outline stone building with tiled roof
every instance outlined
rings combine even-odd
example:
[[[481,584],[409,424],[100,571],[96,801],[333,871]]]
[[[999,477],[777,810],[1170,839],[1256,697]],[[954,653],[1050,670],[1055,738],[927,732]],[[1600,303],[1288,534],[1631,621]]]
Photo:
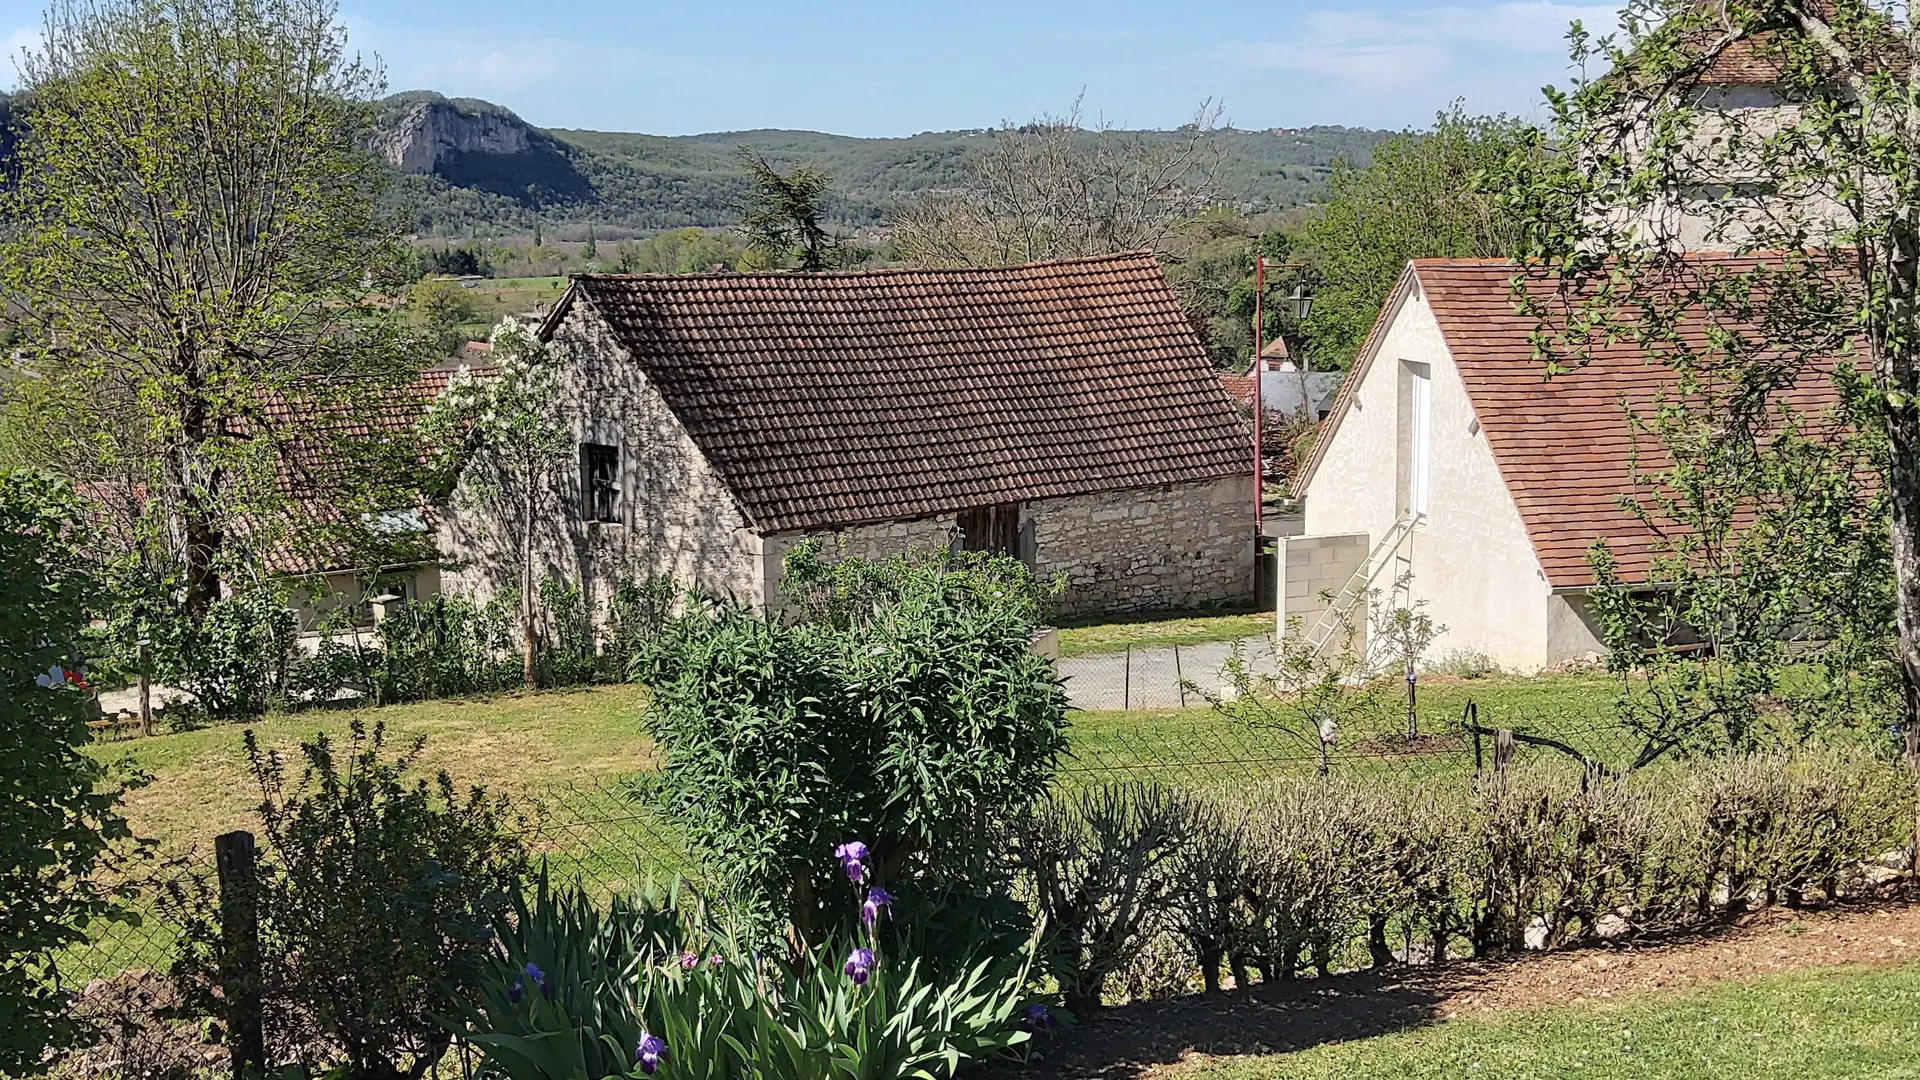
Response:
[[[1142,253],[1014,267],[958,270],[577,277],[539,329],[558,362],[579,455],[556,518],[540,525],[541,568],[584,583],[594,603],[619,579],[666,576],[761,605],[777,604],[781,557],[803,537],[822,536],[833,549],[879,557],[908,547],[998,550],[1019,556],[1043,577],[1065,576],[1062,611],[1173,609],[1247,602],[1252,594],[1254,536],[1249,436],[1152,256]],[[450,508],[440,530],[448,587],[482,595],[510,580],[511,544]]]
[[[1654,537],[1622,500],[1634,494],[1635,447],[1626,408],[1646,412],[1658,396],[1674,394],[1678,378],[1669,366],[1628,340],[1595,345],[1591,363],[1550,379],[1532,341],[1538,319],[1517,313],[1512,288],[1518,266],[1498,260],[1417,260],[1407,267],[1357,358],[1295,486],[1305,505],[1305,535],[1285,539],[1278,556],[1280,625],[1296,618],[1303,634],[1365,624],[1357,598],[1374,589],[1383,603],[1423,602],[1434,621],[1447,627],[1432,656],[1458,649],[1483,653],[1504,667],[1529,672],[1600,653],[1602,646],[1585,604],[1594,583],[1587,552],[1596,540],[1607,539],[1624,580],[1643,579],[1651,567]],[[1823,371],[1783,394],[1783,403],[1812,416],[1837,400]],[[1655,472],[1664,467],[1658,445],[1641,442],[1637,467]],[[1752,266],[1753,258],[1701,254],[1702,265]],[[1683,337],[1700,345],[1707,340],[1705,324],[1682,326]],[[1551,292],[1552,278],[1534,277],[1529,286]]]

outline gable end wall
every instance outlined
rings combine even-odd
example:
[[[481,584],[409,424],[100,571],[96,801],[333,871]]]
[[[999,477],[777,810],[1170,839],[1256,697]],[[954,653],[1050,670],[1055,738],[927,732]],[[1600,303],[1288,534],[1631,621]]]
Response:
[[[1403,360],[1431,365],[1432,395],[1429,508],[1425,525],[1415,530],[1405,550],[1411,555],[1411,602],[1426,601],[1424,612],[1447,629],[1428,651],[1427,662],[1436,663],[1454,650],[1483,652],[1507,669],[1536,672],[1554,661],[1549,644],[1550,592],[1523,523],[1502,478],[1436,319],[1417,287],[1393,314],[1351,393],[1351,399],[1305,492],[1307,536],[1367,533],[1370,549],[1392,528],[1400,513],[1400,379]],[[1391,569],[1375,578],[1375,588],[1389,594],[1394,576]]]
[[[620,447],[619,523],[589,523],[583,520],[579,464],[573,457],[561,465],[537,526],[535,575],[552,570],[582,583],[591,610],[601,610],[620,578],[664,577],[756,602],[760,600],[761,544],[729,490],[641,370],[584,300],[575,300],[552,331],[550,348],[559,365],[563,415],[575,443],[594,442]],[[473,511],[458,489],[442,532],[442,549],[459,568],[447,576],[447,589],[483,599],[517,580],[517,545],[501,524]]]

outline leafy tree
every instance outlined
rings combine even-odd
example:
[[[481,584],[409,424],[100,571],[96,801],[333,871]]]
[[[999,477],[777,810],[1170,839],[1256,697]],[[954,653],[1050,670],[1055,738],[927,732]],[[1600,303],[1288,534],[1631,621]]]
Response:
[[[1223,148],[1217,136],[1220,110],[1203,104],[1193,121],[1166,139],[1101,123],[1085,129],[1080,100],[1063,116],[1045,115],[1023,126],[1001,125],[986,152],[969,162],[967,181],[957,190],[905,200],[894,216],[895,246],[906,262],[929,266],[1001,265],[1147,249],[1168,253],[1180,226],[1219,200]]]
[[[109,865],[130,834],[119,812],[120,792],[103,785],[103,769],[82,750],[91,741],[86,722],[91,701],[74,651],[99,596],[84,550],[90,535],[83,507],[68,485],[44,473],[0,469],[0,786],[7,794],[0,802],[0,1074],[29,1075],[42,1069],[45,1050],[72,1044],[82,1033],[59,994],[55,956],[62,948],[83,940],[89,921],[121,916],[121,892],[101,886],[95,872]]]
[[[101,4],[57,3],[48,15],[43,42],[23,57],[16,182],[0,198],[10,235],[0,254],[26,336],[25,382],[73,397],[50,440],[67,452],[56,464],[73,477],[137,492],[120,524],[145,538],[151,563],[174,579],[186,615],[197,622],[218,598],[222,573],[246,559],[233,540],[244,523],[256,549],[269,548],[276,523],[286,544],[323,551],[351,538],[355,512],[286,528],[289,503],[276,479],[303,466],[285,451],[295,436],[311,445],[327,433],[264,406],[273,399],[360,395],[376,400],[413,371],[417,357],[392,316],[369,302],[369,280],[383,281],[403,260],[373,208],[386,171],[367,149],[375,72],[350,58],[330,0],[111,0]],[[405,475],[405,470],[373,469],[330,475],[328,484]],[[366,496],[373,509],[397,501],[390,490]]]
[[[1709,477],[1735,498],[1773,491],[1792,496],[1789,506],[1818,502],[1827,479],[1786,477],[1788,486],[1751,479],[1781,466],[1782,404],[1793,391],[1836,381],[1850,427],[1883,432],[1885,455],[1875,468],[1886,487],[1887,556],[1909,747],[1920,739],[1920,338],[1920,116],[1912,106],[1916,43],[1906,22],[1863,0],[1735,0],[1710,6],[1683,0],[1632,0],[1623,9],[1622,34],[1595,39],[1577,25],[1571,39],[1577,68],[1607,69],[1549,94],[1554,129],[1520,145],[1499,182],[1508,209],[1526,223],[1523,250],[1538,268],[1521,301],[1556,318],[1539,343],[1550,373],[1576,369],[1609,336],[1633,341],[1675,370],[1679,403],[1698,421],[1679,425],[1681,460],[1702,429],[1724,450]],[[1802,604],[1830,595],[1816,584],[1832,531],[1822,522],[1800,548],[1792,531],[1768,539],[1764,556],[1794,580],[1762,584],[1764,602]],[[1694,582],[1767,577],[1737,530],[1709,532],[1709,549],[1681,550]],[[1743,100],[1719,86],[1723,60],[1774,73],[1768,101]],[[1875,592],[1870,548],[1841,561],[1861,577],[1846,582],[1870,598]],[[1685,252],[1702,247],[1764,255],[1742,261],[1696,259]],[[1872,620],[1869,604],[1834,615]]]
[[[491,337],[493,370],[482,377],[462,370],[420,423],[421,439],[436,452],[440,486],[469,501],[496,532],[511,538],[517,569],[524,685],[536,686],[538,657],[536,546],[538,525],[545,515],[559,511],[555,481],[575,450],[571,432],[560,420],[560,387],[545,346],[530,328],[509,317],[499,323]]]
[[[1319,286],[1304,330],[1308,357],[1317,368],[1345,368],[1355,356],[1409,259],[1432,257],[1506,257],[1513,254],[1520,235],[1519,219],[1503,202],[1477,189],[1476,177],[1528,143],[1528,126],[1509,117],[1469,117],[1458,105],[1439,115],[1430,132],[1405,132],[1373,148],[1369,163],[1361,168],[1345,157],[1336,162],[1326,202],[1307,220],[1298,238],[1299,249],[1317,266]]]
[[[1255,258],[1264,257],[1268,264],[1264,341],[1301,341],[1303,330],[1284,298],[1303,280],[1311,280],[1312,270],[1294,261],[1294,238],[1276,228],[1254,233],[1251,223],[1229,210],[1217,208],[1207,211],[1182,228],[1180,237],[1164,265],[1168,281],[1181,299],[1182,305],[1203,335],[1216,366],[1223,370],[1244,371],[1253,358],[1256,283]]]
[[[598,258],[598,247],[592,225],[589,225],[586,240],[582,250],[582,257],[590,262]]]
[[[709,272],[717,268],[744,269],[746,253],[725,233],[715,234],[702,229],[688,227],[659,234],[638,242],[622,240],[616,252],[618,269],[623,273],[681,274]]]
[[[423,328],[444,344],[458,334],[459,327],[477,318],[477,308],[468,290],[455,283],[442,278],[429,278],[416,283],[409,292],[408,305]]]
[[[830,174],[802,164],[785,173],[779,172],[759,153],[743,145],[737,150],[754,188],[753,194],[741,208],[740,232],[748,239],[750,248],[776,266],[796,261],[800,270],[812,272],[827,269],[837,257],[838,240],[822,224],[824,200],[834,184]]]

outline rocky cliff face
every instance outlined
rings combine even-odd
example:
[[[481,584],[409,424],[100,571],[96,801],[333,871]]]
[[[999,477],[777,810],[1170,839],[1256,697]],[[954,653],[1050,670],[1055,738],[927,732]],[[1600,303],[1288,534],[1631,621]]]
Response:
[[[508,113],[464,112],[451,102],[443,101],[416,101],[404,106],[376,138],[376,148],[401,172],[413,174],[433,173],[442,162],[455,155],[514,155],[554,150],[552,141],[533,132],[524,122]]]

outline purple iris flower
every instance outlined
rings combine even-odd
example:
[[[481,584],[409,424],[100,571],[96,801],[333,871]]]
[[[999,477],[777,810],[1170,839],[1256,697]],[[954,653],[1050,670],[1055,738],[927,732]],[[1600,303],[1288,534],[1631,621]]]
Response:
[[[890,912],[890,906],[894,898],[883,888],[876,886],[870,890],[861,910],[861,917],[864,924],[870,927],[874,925],[883,910]]]
[[[653,1075],[657,1071],[661,1062],[671,1058],[664,1040],[657,1036],[643,1031],[636,1048],[636,1052],[641,1070],[644,1074]]]
[[[510,1003],[517,1004],[522,1000],[524,991],[524,979],[516,979],[513,984],[509,987],[508,996]]]
[[[1022,1026],[1030,1032],[1053,1029],[1059,1026],[1058,1021],[1044,1004],[1036,1002],[1029,1005],[1025,1011],[1025,1015]]]
[[[876,963],[875,955],[871,949],[857,947],[850,955],[843,968],[844,973],[851,978],[857,986],[864,986],[871,976]]]
[[[543,997],[551,997],[551,991],[545,973],[533,963],[529,962],[525,966],[524,970],[526,978],[536,984]]]
[[[835,849],[834,856],[840,860],[842,870],[854,884],[860,884],[866,880],[869,849],[865,843],[858,841],[851,841],[840,845]]]

